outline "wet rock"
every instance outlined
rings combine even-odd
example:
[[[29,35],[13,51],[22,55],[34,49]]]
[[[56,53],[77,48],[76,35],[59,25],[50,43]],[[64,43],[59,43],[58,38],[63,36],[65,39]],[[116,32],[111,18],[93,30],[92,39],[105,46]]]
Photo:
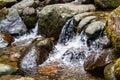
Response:
[[[114,75],[114,65],[115,64],[111,63],[107,65],[104,70],[104,74],[105,80],[116,80],[115,76]]]
[[[32,7],[27,7],[23,9],[22,18],[24,22],[28,29],[34,28],[36,23],[37,23],[37,15],[36,10]]]
[[[109,49],[105,50],[103,50],[98,52],[92,53],[90,53],[92,54],[88,56],[84,62],[84,69],[87,70],[94,70],[95,68],[102,67],[111,62],[112,60],[110,52],[111,54],[111,50]]]
[[[108,37],[111,41],[112,44],[114,48],[114,53],[118,53],[119,55],[120,47],[120,19],[119,21],[120,15],[119,17],[120,13],[120,7],[116,8],[118,9],[113,10],[110,14],[109,18],[108,19],[108,25],[106,29],[106,32]]]
[[[40,34],[46,37],[55,37],[55,39],[58,39],[60,33],[63,26],[67,20],[69,18],[73,16],[74,14],[88,11],[94,11],[95,9],[94,5],[76,5],[72,3],[69,3],[65,4],[61,4],[49,5],[43,8],[43,10],[39,12],[38,10],[39,19],[39,23],[38,21],[39,26],[38,30],[38,34]]]
[[[0,3],[0,9],[2,9],[4,7],[9,7],[16,3],[18,1],[14,0],[1,0]]]
[[[5,32],[0,30],[0,48],[4,48],[11,44],[12,40],[13,42],[13,37],[9,34]]]
[[[63,53],[62,60],[73,63],[74,64],[80,62],[80,60],[84,60],[85,58],[85,50],[83,50],[79,48],[75,49],[76,48],[72,48],[68,49],[64,54]]]
[[[54,76],[60,74],[60,64],[57,62],[52,62],[54,63],[50,63],[42,67],[39,67],[38,72],[43,75],[48,75],[51,76],[49,75]]]
[[[19,62],[20,70],[21,70],[27,74],[36,74],[37,72],[38,65],[41,64],[47,59],[49,51],[51,48],[52,46],[53,48],[53,44],[50,42],[53,42],[49,40],[52,40],[50,38],[46,39],[42,38],[39,38],[34,41],[33,42],[29,47],[28,45],[28,48],[23,52],[24,54],[20,59],[20,64]]]
[[[39,4],[39,0],[23,0],[21,1],[11,7],[16,9],[20,10],[18,9],[23,9],[27,7],[31,7],[31,6],[35,7]]]
[[[93,0],[75,0],[75,2],[86,3],[91,3],[95,1]]]
[[[16,68],[13,67],[5,64],[0,64],[0,75],[3,74],[10,74],[16,71]]]
[[[119,58],[115,61],[114,66],[114,74],[117,79],[118,80],[120,79],[120,58]]]
[[[96,5],[98,5],[100,8],[105,9],[112,9],[118,7],[120,5],[120,1],[118,0],[94,0]]]
[[[93,22],[90,24],[88,26],[85,30],[86,34],[91,37],[95,37],[98,36],[99,32],[103,30],[105,28],[105,24],[107,24],[101,21],[96,21],[94,22]]]
[[[1,30],[9,32],[11,34],[22,34],[26,32],[27,30],[26,26],[25,25],[19,15],[17,10],[15,9],[10,8],[8,12],[8,15],[6,15],[6,18],[0,22],[0,28]]]
[[[90,16],[83,18],[78,25],[78,32],[81,32],[83,28],[84,27],[89,23],[97,17],[95,16]],[[92,29],[91,28],[91,30],[92,30]]]

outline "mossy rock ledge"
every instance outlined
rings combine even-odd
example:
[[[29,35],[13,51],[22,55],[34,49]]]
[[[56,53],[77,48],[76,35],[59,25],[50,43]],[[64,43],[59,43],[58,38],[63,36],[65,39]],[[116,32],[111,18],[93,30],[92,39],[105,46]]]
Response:
[[[118,8],[112,11],[108,19],[108,25],[106,29],[106,32],[109,38],[110,39],[114,49],[114,53],[119,53],[120,49],[120,5]]]

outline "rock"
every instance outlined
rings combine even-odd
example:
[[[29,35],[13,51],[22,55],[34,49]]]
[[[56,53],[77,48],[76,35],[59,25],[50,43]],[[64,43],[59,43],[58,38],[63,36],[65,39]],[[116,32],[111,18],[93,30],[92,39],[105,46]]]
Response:
[[[85,58],[85,50],[83,50],[79,48],[75,49],[77,48],[72,48],[68,49],[64,54],[63,53],[62,60],[69,62],[71,62],[73,64],[80,62],[80,60],[86,59]]]
[[[46,5],[51,4],[61,3],[72,2],[72,0],[44,0],[45,5],[46,3]],[[42,0],[42,1],[43,1],[43,0]]]
[[[95,1],[93,0],[75,0],[75,2],[85,3],[89,4],[87,3],[91,3]]]
[[[34,78],[26,77],[23,77],[19,78],[14,80],[36,80]]]
[[[78,22],[86,16],[93,14],[93,12],[83,12],[85,13],[81,13],[74,16],[74,19],[75,23],[80,23]]]
[[[97,17],[95,16],[90,16],[83,18],[78,25],[78,32],[81,32],[83,28],[84,27],[89,23]],[[91,28],[91,30],[92,30],[92,29]]]
[[[0,30],[0,48],[4,48],[11,44],[12,40],[13,42],[13,37],[9,34],[5,32]]]
[[[96,5],[100,6],[100,8],[107,9],[112,9],[118,7],[120,5],[120,1],[118,0],[94,0]]]
[[[50,75],[48,76],[52,75],[50,76],[56,75],[60,73],[60,64],[57,62],[52,62],[54,63],[50,63],[42,67],[39,67],[38,72],[43,75]]]
[[[118,53],[119,55],[120,47],[120,19],[119,21],[120,15],[120,7],[116,8],[118,9],[113,10],[110,14],[109,18],[108,19],[108,27],[107,25],[106,31],[107,35],[110,40],[112,44],[114,49],[114,53]]]
[[[72,3],[68,3],[64,4],[59,4],[49,5],[43,8],[43,10],[39,12],[38,10],[39,19],[39,23],[38,21],[39,26],[38,30],[38,34],[40,34],[46,37],[55,37],[55,39],[58,39],[60,33],[63,26],[67,20],[69,18],[73,16],[74,14],[79,13],[90,11],[94,11],[95,9],[94,5],[76,5]]]
[[[93,37],[94,37],[98,36],[99,32],[103,30],[105,27],[106,23],[105,23],[101,21],[97,21],[93,22],[90,24],[88,26],[85,30],[85,32],[88,36]]]
[[[50,43],[53,41],[49,41],[52,39],[48,38],[47,39],[41,38],[39,38],[34,41],[33,42],[33,43],[29,46],[28,47],[23,53],[24,53],[23,56],[21,56],[19,64],[20,70],[21,70],[27,74],[36,74],[37,72],[38,65],[41,64],[47,59],[49,51],[51,48],[52,46],[53,48],[53,43]]]
[[[0,75],[3,74],[10,74],[16,71],[17,69],[11,66],[4,64],[0,64]]]
[[[112,61],[111,56],[110,52],[111,54],[111,50],[109,49],[105,50],[104,50],[94,53],[90,53],[92,54],[88,56],[84,62],[84,69],[87,70],[93,70],[97,68],[102,67],[111,62]]]
[[[37,20],[37,15],[36,10],[32,7],[27,7],[23,9],[23,14],[22,12],[23,16],[22,14],[22,19],[27,27],[29,29],[34,28],[36,24],[38,19]]]
[[[115,64],[111,63],[107,65],[104,70],[104,74],[105,80],[116,80],[115,76],[114,75],[114,65]]]
[[[5,19],[5,18],[8,13],[8,9],[7,8],[4,8],[0,9],[0,14],[1,12],[0,17],[0,21],[4,19]]]
[[[33,7],[31,6],[35,7],[39,4],[39,0],[23,0],[21,1],[11,7],[16,9],[20,10],[18,9],[23,9],[27,7]]]
[[[14,0],[1,0],[0,3],[0,9],[2,9],[4,7],[9,7],[16,3],[18,1]]]
[[[114,66],[114,74],[117,79],[118,80],[120,79],[120,58],[119,58],[115,61]]]
[[[0,28],[1,30],[9,32],[11,34],[22,34],[26,32],[27,30],[26,26],[25,25],[19,15],[17,10],[12,8],[11,7],[8,11],[8,15],[6,15],[6,18],[0,22]]]

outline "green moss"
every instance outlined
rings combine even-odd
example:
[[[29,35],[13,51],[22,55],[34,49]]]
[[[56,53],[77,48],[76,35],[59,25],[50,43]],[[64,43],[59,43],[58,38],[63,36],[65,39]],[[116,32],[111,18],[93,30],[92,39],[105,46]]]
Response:
[[[24,16],[23,19],[24,22],[29,29],[35,27],[35,25],[37,21],[37,20],[36,16]]]

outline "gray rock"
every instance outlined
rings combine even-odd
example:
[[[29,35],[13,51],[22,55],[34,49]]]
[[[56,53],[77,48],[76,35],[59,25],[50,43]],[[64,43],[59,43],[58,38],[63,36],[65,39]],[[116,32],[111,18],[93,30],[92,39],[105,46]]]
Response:
[[[93,12],[83,12],[85,13],[78,14],[74,16],[74,21],[77,23],[83,18],[86,16],[93,14]]]
[[[92,37],[95,37],[100,33],[96,33],[103,30],[106,24],[107,23],[105,23],[101,21],[96,21],[94,22],[93,22],[90,24],[88,26],[85,30],[86,34],[87,34]]]
[[[83,27],[87,25],[89,23],[97,17],[95,16],[90,16],[83,18],[78,25],[78,31],[81,31]]]

